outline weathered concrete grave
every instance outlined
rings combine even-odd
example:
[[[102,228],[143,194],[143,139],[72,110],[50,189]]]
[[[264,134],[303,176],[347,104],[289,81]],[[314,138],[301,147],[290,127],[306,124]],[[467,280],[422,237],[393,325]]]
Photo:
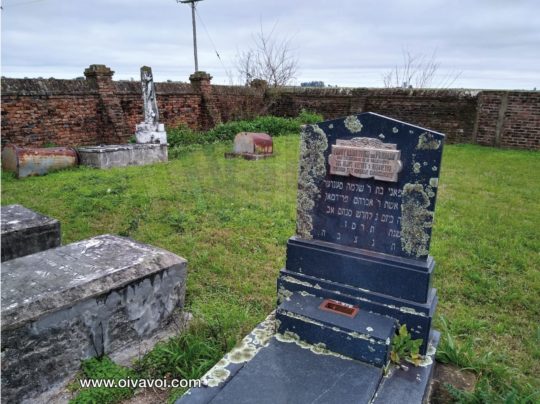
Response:
[[[1,225],[1,260],[2,262],[59,246],[61,242],[60,222],[26,208],[21,205],[15,204],[0,207]]]
[[[75,149],[65,147],[43,148],[19,147],[13,144],[7,144],[2,151],[2,168],[7,171],[13,172],[17,178],[22,178],[30,176],[36,176],[45,175],[53,171],[78,166],[78,157]]]
[[[280,402],[296,402],[421,403],[426,397],[439,333],[430,329],[437,301],[436,292],[430,285],[435,263],[429,251],[444,135],[372,113],[364,113],[304,127],[300,147],[297,212],[297,234],[288,241],[286,265],[278,278],[278,303],[274,323],[278,333],[267,335],[269,326],[259,327],[243,341],[242,345],[219,362],[203,379],[209,387],[205,389],[192,389],[180,399],[180,403],[206,402],[271,403],[278,397]],[[424,356],[419,367],[409,365],[409,369],[393,366],[384,378],[383,370],[389,363],[392,338],[400,325],[405,325],[414,339],[422,339],[420,353]],[[284,343],[293,343],[298,347],[283,347]],[[333,357],[331,366],[325,356]]]
[[[80,163],[91,167],[103,169],[107,168],[139,165],[145,165],[168,161],[168,148],[166,144],[157,144],[149,143],[147,144],[135,144],[113,145],[91,146],[78,148]]]
[[[82,359],[105,354],[113,354],[135,344],[140,344],[171,321],[175,312],[183,307],[187,264],[184,259],[164,250],[113,235],[104,235],[5,262],[1,267],[2,309],[2,402],[18,402],[61,384],[78,370]]]
[[[270,135],[264,133],[240,132],[235,136],[234,143],[234,152],[225,153],[225,157],[229,158],[240,157],[249,160],[257,160],[267,158],[273,156],[273,141]]]

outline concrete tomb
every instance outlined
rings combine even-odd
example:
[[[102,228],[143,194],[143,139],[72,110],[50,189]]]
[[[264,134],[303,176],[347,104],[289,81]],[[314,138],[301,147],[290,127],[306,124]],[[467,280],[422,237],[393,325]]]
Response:
[[[281,270],[277,284],[279,303],[274,315],[260,325],[202,378],[208,387],[189,390],[177,403],[235,402],[240,403],[304,402],[419,403],[426,399],[439,333],[430,328],[437,303],[437,291],[430,286],[435,263],[429,250],[444,138],[442,134],[372,113],[363,113],[343,118],[304,126],[301,137],[298,187],[296,235],[287,242],[286,267]],[[389,362],[393,338],[398,328],[404,324],[413,339],[422,339],[420,352],[423,356],[419,366],[393,366]]]
[[[270,135],[263,133],[241,132],[235,136],[234,143],[234,151],[230,153],[225,153],[225,157],[230,158],[237,157],[241,157],[248,160],[257,160],[274,156],[273,155],[273,141]]]
[[[13,144],[7,144],[2,151],[1,155],[2,159],[2,168],[7,171],[13,172],[17,178],[22,178],[30,176],[34,176],[45,175],[53,171],[73,167],[78,165],[78,157],[75,149],[66,147],[37,148],[25,147],[20,147]]]
[[[60,246],[61,240],[60,222],[26,208],[21,205],[15,204],[0,207],[1,225],[1,260],[2,262]]]
[[[81,164],[96,168],[104,168],[121,167],[137,165],[145,165],[168,161],[168,148],[166,144],[159,144],[150,143],[146,144],[135,144],[113,145],[94,146],[84,147],[78,149]]]
[[[19,402],[26,399],[31,400],[39,394],[62,384],[79,369],[80,361],[93,356],[114,355],[128,348],[135,349],[172,321],[173,315],[183,307],[187,265],[184,259],[164,250],[113,235],[104,235],[4,262],[1,269],[2,383],[2,402]]]

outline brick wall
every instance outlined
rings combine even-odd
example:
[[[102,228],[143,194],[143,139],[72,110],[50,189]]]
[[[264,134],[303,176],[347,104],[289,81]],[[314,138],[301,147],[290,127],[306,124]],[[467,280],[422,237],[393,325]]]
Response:
[[[155,84],[161,120],[168,129],[184,123],[194,129],[207,129],[218,123],[238,119],[249,119],[261,114],[272,114],[280,116],[295,116],[303,109],[321,113],[326,120],[366,111],[375,112],[445,133],[449,144],[469,142],[492,146],[540,150],[540,92],[534,91],[367,89],[328,88],[314,89],[293,87],[279,89],[267,88],[260,84],[254,87],[211,85],[211,76],[202,71],[190,76],[190,83],[171,82]],[[64,146],[70,146],[127,142],[134,133],[136,124],[143,120],[141,87],[139,81],[112,81],[113,72],[104,65],[91,65],[85,72],[86,80],[2,79],[2,143],[12,142],[23,146],[41,146],[52,143]]]
[[[303,108],[316,111],[322,113],[324,117],[329,119],[362,112],[374,112],[441,132],[446,134],[448,143],[461,143],[471,141],[474,128],[478,92],[462,90],[444,90],[360,89],[300,89],[273,91],[271,112],[277,115],[294,116]]]
[[[479,144],[491,146],[540,150],[540,92],[510,91],[482,91],[479,95],[478,99],[476,132],[473,141]]]
[[[40,146],[53,143],[57,145],[89,145],[101,143],[101,121],[99,111],[99,95],[97,91],[90,88],[84,80],[26,79],[2,79],[2,97],[1,114],[2,144],[9,142],[24,146]]]

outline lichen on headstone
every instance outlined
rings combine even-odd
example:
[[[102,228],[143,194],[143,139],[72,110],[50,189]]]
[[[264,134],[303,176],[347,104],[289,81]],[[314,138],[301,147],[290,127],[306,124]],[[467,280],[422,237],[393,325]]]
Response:
[[[326,173],[326,162],[324,156],[324,152],[328,147],[328,141],[325,133],[317,124],[312,125],[305,125],[302,129],[300,149],[300,154],[298,184],[297,211],[297,234],[304,239],[313,239],[312,232],[313,226],[311,213],[315,205],[314,199],[320,194],[320,184]]]
[[[427,209],[430,204],[430,200],[422,184],[409,184],[404,185],[402,193],[402,202],[401,237],[402,249],[408,254],[418,257],[427,255],[428,251],[430,236],[427,230],[432,227],[433,217],[433,213]]]
[[[344,124],[347,129],[352,133],[357,133],[361,131],[363,127],[361,123],[355,115],[350,115],[352,116],[348,116],[344,121]]]
[[[428,132],[424,132],[419,136],[418,143],[416,148],[420,150],[437,150],[441,145],[441,141],[434,138],[432,134]]]

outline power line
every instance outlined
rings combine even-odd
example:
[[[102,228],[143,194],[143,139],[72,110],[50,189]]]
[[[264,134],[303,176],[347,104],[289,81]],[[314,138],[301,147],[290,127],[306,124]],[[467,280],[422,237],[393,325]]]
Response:
[[[176,3],[190,4],[191,6],[192,16],[193,38],[194,52],[195,72],[199,71],[198,66],[197,44],[196,35],[195,9],[195,3],[203,0],[175,0],[178,2]]]
[[[207,36],[219,61],[225,71],[226,74],[232,81],[230,73],[224,63],[210,34],[202,18],[199,13],[195,10],[197,16],[200,21]]]

